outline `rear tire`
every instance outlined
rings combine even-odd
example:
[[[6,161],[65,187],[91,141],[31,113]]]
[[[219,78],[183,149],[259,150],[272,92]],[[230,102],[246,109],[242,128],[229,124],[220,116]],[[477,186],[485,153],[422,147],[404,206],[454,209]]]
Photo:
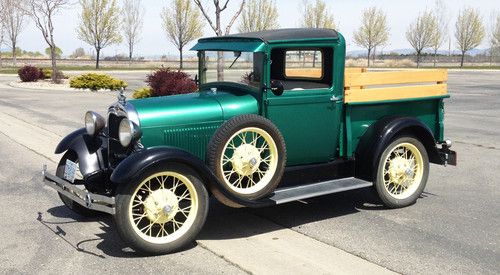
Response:
[[[119,186],[117,190],[115,222],[117,231],[123,240],[134,249],[145,254],[152,255],[171,253],[181,249],[193,241],[204,225],[207,215],[209,206],[208,193],[198,175],[188,167],[176,164],[169,164],[165,165],[158,165],[144,172],[137,178]]]
[[[399,208],[411,205],[415,203],[422,193],[426,185],[429,172],[429,159],[425,148],[422,143],[413,137],[399,137],[387,146],[380,156],[378,165],[376,178],[374,183],[376,191],[379,197],[386,206],[392,208]]]
[[[75,213],[81,216],[86,217],[96,217],[102,214],[99,212],[88,209],[79,204],[67,197],[58,192],[59,197],[65,206]],[[64,174],[66,163],[66,159],[78,163],[78,157],[75,153],[71,151],[67,151],[63,156],[60,161],[57,168],[56,172],[56,176],[60,178],[64,178]],[[75,179],[74,184],[83,184],[83,179]]]

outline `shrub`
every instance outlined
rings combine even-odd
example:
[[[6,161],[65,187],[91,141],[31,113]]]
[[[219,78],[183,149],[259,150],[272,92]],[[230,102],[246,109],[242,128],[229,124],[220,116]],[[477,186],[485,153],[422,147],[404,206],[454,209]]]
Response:
[[[89,89],[95,91],[103,89],[112,90],[119,90],[128,86],[128,84],[121,80],[115,79],[109,76],[104,74],[88,73],[75,77],[70,80],[70,87],[80,89]]]
[[[18,74],[22,82],[35,82],[42,78],[41,77],[42,74],[40,69],[36,67],[28,65],[22,67],[18,70]]]
[[[44,79],[47,80],[52,78],[52,74],[53,70],[49,68],[41,68],[40,70],[42,73],[40,79]],[[58,70],[56,80],[64,79],[68,79],[68,75],[67,77],[62,71]]]
[[[52,69],[45,68],[41,68],[40,70],[41,72],[40,79],[51,79],[52,75]]]
[[[147,76],[146,84],[147,82],[152,90],[152,96],[163,96],[179,94],[184,94],[193,92],[197,90],[197,86],[195,82],[190,78],[188,74],[178,71],[173,71],[167,68],[158,70]]]
[[[152,92],[153,92],[151,88],[149,87],[145,87],[143,88],[142,88],[135,90],[133,94],[133,98],[138,99],[143,98],[147,98],[152,96]]]

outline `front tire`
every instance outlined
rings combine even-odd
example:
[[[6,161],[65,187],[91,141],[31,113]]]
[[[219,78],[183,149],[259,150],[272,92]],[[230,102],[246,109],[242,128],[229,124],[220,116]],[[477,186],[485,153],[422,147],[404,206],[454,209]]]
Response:
[[[148,170],[136,179],[122,185],[117,188],[115,221],[118,233],[124,241],[137,251],[154,255],[175,252],[192,242],[204,224],[208,213],[208,194],[198,175],[188,167],[174,164],[160,165]]]
[[[386,147],[379,159],[376,178],[374,185],[379,197],[386,206],[392,208],[401,208],[415,203],[422,193],[426,185],[429,172],[429,159],[425,148],[420,141],[412,137],[400,137],[395,140]]]

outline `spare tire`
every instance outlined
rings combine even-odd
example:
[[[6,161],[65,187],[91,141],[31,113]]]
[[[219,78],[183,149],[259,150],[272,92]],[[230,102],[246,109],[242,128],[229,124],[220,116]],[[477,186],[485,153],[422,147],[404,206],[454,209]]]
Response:
[[[230,194],[240,199],[247,200],[256,200],[269,195],[275,190],[281,179],[286,165],[286,149],[283,137],[277,128],[270,120],[258,115],[242,115],[233,118],[224,123],[214,134],[208,146],[207,153],[207,163],[219,180],[225,190]]]

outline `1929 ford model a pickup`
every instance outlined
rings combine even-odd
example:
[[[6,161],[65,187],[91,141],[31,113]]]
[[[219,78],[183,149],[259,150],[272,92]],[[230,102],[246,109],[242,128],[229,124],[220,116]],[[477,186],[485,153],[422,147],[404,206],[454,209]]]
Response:
[[[199,58],[199,92],[189,94],[127,101],[122,95],[108,110],[107,119],[92,111],[85,114],[85,127],[72,133],[62,140],[56,150],[58,154],[64,153],[54,176],[44,170],[45,183],[57,190],[65,206],[82,215],[92,215],[99,211],[113,214],[119,234],[135,250],[153,254],[173,252],[193,240],[206,221],[209,194],[231,207],[263,207],[348,190],[372,186],[387,207],[403,207],[414,203],[423,191],[428,177],[430,163],[456,165],[456,154],[449,149],[451,142],[443,139],[443,99],[447,98],[446,71],[435,70],[402,72],[367,72],[361,69],[345,69],[345,40],[337,31],[325,29],[284,29],[202,39],[194,46]],[[216,59],[223,63],[225,70],[215,74]],[[394,86],[416,82],[420,85]]]

